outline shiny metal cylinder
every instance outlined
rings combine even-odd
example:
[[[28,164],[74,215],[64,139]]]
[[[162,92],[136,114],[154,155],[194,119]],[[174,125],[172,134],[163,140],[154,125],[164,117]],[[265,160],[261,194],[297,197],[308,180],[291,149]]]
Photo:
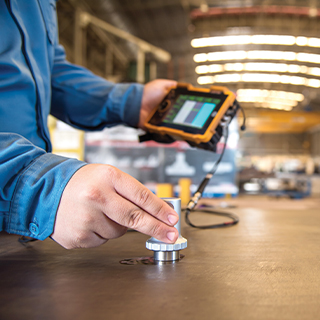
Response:
[[[171,261],[175,261],[180,259],[180,251],[154,251],[154,260],[157,261],[166,262]]]
[[[172,197],[169,197],[165,198],[160,198],[163,200],[171,206],[176,211],[179,216],[179,220],[175,226],[174,227],[178,230],[179,234],[180,237],[181,235],[181,199],[179,198]]]
[[[169,244],[158,240],[152,237],[146,243],[146,248],[150,250],[154,251],[154,260],[160,262],[166,262],[179,260],[180,256],[179,251],[187,247],[187,240],[181,236],[181,198],[168,197],[170,198],[160,198],[169,204],[177,213],[179,216],[179,220],[174,227],[178,230],[179,234],[177,241],[173,244]]]

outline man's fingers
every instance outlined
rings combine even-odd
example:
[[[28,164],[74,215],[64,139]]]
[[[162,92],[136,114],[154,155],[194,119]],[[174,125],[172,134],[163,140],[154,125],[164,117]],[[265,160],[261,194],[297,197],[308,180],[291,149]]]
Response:
[[[149,214],[141,208],[137,206],[118,195],[113,198],[114,204],[114,211],[118,214],[113,214],[109,212],[108,217],[117,223],[128,228],[134,229],[140,232],[151,236],[163,242],[172,243],[176,241],[179,235],[178,230],[172,226],[168,226]]]
[[[169,225],[169,226],[173,226],[178,222],[179,218],[178,214],[165,202],[161,199],[156,196],[147,188],[135,179],[125,173],[121,172],[121,174],[115,173],[116,177],[114,177],[113,182],[114,187],[116,192],[121,196],[134,204],[157,219]]]
[[[91,227],[93,232],[94,232],[99,236],[102,238],[107,239],[114,239],[120,237],[126,233],[128,228],[112,220],[107,216],[104,214],[100,214],[96,219]]]

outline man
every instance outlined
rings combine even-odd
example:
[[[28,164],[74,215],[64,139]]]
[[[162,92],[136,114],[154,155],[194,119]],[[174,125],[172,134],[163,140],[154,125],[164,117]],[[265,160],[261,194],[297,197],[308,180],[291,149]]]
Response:
[[[32,237],[42,240],[50,236],[64,248],[93,247],[124,234],[129,227],[169,243],[175,242],[178,236],[177,230],[173,227],[178,220],[178,215],[165,203],[132,177],[109,165],[90,164],[52,154],[47,125],[47,117],[49,113],[74,127],[86,130],[100,130],[106,127],[122,123],[130,126],[143,128],[143,124],[149,111],[161,101],[170,86],[176,85],[174,81],[164,80],[156,80],[144,86],[137,84],[113,84],[94,75],[86,69],[67,63],[63,49],[58,43],[56,13],[56,5],[54,0],[0,0],[0,229],[8,232]]]

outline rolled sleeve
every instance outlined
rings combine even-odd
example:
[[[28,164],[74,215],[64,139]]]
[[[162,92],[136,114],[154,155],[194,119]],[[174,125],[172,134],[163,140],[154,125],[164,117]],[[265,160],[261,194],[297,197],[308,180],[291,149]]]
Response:
[[[50,154],[44,154],[36,159],[21,175],[17,183],[15,192],[12,201],[7,232],[21,234],[43,240],[52,234],[54,226],[56,214],[63,191],[68,182],[75,172],[85,164],[75,159],[70,159]]]
[[[52,234],[54,226],[56,214],[63,191],[73,174],[86,163],[75,159],[71,159],[49,153],[33,145],[25,139],[13,134],[8,134],[7,139],[4,134],[0,134],[2,137],[2,143],[6,148],[0,152],[1,157],[0,176],[1,189],[0,210],[1,221],[0,230],[4,230],[9,233],[24,235],[43,240]],[[8,143],[3,143],[5,139]]]

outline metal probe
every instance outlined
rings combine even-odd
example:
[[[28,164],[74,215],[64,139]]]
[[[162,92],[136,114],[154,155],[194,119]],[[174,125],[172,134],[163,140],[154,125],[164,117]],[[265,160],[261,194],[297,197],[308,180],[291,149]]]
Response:
[[[175,227],[179,231],[179,236],[177,240],[174,244],[169,244],[158,240],[153,237],[146,241],[146,248],[150,250],[154,251],[154,260],[162,262],[175,261],[180,259],[180,250],[187,248],[187,239],[181,236],[181,198],[161,198],[166,202],[177,212],[179,216],[179,220]]]

